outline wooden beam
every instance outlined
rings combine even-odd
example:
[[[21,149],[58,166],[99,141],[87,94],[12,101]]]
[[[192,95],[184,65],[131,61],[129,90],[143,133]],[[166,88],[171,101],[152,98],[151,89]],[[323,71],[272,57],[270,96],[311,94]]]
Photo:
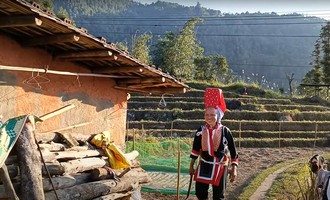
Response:
[[[1,16],[0,21],[0,28],[10,28],[14,27],[37,26],[41,26],[42,22],[42,21],[34,16],[12,16],[4,17],[6,16]]]
[[[89,51],[67,52],[56,55],[56,58],[58,58],[72,60],[79,60],[82,58],[86,58],[103,57],[110,58],[112,55],[113,54],[112,51],[104,50],[93,50]]]
[[[141,73],[145,70],[141,67],[128,67],[124,66],[126,67],[113,67],[98,69],[94,69],[93,72],[96,73],[104,73],[108,74],[117,73]]]
[[[154,84],[150,83],[148,84],[143,84],[129,85],[126,87],[138,89],[146,88],[150,88],[163,87],[171,87],[171,84],[167,83],[161,83],[157,84],[153,83]]]
[[[173,87],[151,88],[138,89],[126,87],[115,86],[114,88],[122,90],[124,90],[138,93],[149,94],[176,94],[185,93],[187,92],[187,88],[181,87]]]
[[[45,120],[49,119],[50,118],[58,115],[69,110],[70,110],[76,106],[74,104],[70,104],[65,106],[64,106],[49,113],[43,115],[39,117],[40,119],[44,121]]]
[[[165,83],[166,79],[165,77],[153,77],[151,78],[145,78],[129,79],[122,79],[117,81],[118,84],[140,84],[157,83]]]
[[[22,40],[22,44],[26,46],[36,46],[45,45],[56,44],[60,44],[70,42],[78,42],[80,38],[77,34],[78,33],[67,33],[65,34],[58,34],[40,37],[28,38],[26,38]]]

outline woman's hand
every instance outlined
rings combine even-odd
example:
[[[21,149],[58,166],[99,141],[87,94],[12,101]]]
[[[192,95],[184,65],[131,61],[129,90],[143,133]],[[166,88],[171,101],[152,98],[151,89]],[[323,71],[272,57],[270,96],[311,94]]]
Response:
[[[234,182],[237,176],[237,166],[236,165],[232,165],[230,171],[229,169],[230,178],[230,182]]]
[[[195,171],[194,166],[190,166],[189,170],[189,174],[192,175],[193,175]]]
[[[194,167],[195,159],[191,159],[189,170],[189,174],[192,175],[193,175],[195,171]]]

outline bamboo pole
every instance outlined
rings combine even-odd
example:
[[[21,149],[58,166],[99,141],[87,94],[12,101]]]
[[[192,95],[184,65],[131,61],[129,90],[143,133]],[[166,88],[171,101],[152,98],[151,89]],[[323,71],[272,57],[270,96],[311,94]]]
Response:
[[[282,122],[280,122],[279,125],[279,142],[278,143],[280,149],[281,146],[281,128]]]
[[[43,121],[55,116],[67,111],[70,110],[76,106],[72,104],[70,104],[65,106],[64,106],[56,110],[50,112],[39,117],[42,121]]]
[[[20,71],[31,72],[38,72],[52,74],[60,75],[75,76],[79,77],[82,76],[95,77],[114,78],[138,78],[135,76],[126,76],[108,75],[102,74],[86,73],[68,72],[62,71],[58,71],[45,69],[35,68],[29,68],[25,67],[11,66],[0,65],[0,70]]]
[[[133,129],[133,150],[135,150],[135,144],[136,136],[135,129]]]
[[[171,121],[171,129],[170,131],[171,135],[171,139],[173,135],[172,136],[173,130],[173,121]]]
[[[181,155],[180,150],[180,140],[178,137],[178,170],[177,175],[178,173],[177,178],[177,188],[176,195],[176,199],[179,200],[179,195],[180,179],[180,167],[181,157],[180,153]]]
[[[239,123],[239,149],[241,146],[241,120]]]
[[[314,149],[316,147],[317,133],[318,128],[318,124],[316,122],[315,127],[315,133],[314,146],[313,145]]]

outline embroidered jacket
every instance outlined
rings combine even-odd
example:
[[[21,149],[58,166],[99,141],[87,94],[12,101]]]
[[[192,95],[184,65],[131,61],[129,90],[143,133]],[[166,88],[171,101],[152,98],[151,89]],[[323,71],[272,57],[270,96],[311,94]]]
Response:
[[[217,125],[214,127],[210,127],[207,125],[199,128],[195,136],[193,144],[193,148],[190,156],[192,159],[196,159],[200,157],[199,163],[195,172],[194,180],[208,184],[219,185],[221,176],[223,175],[224,166],[228,165],[228,160],[232,160],[230,164],[238,165],[238,156],[233,138],[230,129],[226,127],[221,125]],[[228,156],[223,156],[226,154]]]

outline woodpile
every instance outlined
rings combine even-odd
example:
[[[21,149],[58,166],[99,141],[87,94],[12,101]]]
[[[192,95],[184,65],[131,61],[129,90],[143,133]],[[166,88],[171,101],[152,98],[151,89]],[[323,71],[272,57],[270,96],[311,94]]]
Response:
[[[0,169],[0,199],[14,199],[59,200],[88,200],[93,199],[97,200],[106,199],[131,199],[132,195],[136,196],[140,195],[141,184],[150,182],[151,180],[145,171],[140,167],[139,162],[135,159],[139,153],[135,151],[125,155],[132,162],[132,166],[126,169],[114,170],[109,167],[110,165],[105,153],[88,142],[88,138],[86,141],[78,141],[69,134],[56,133],[57,137],[54,137],[51,141],[37,140],[34,133],[35,127],[35,123],[31,121],[26,123],[16,143],[15,147],[7,158],[5,164]]]
[[[108,159],[100,149],[97,149],[88,143],[78,146],[68,147],[71,145],[52,142],[39,144],[44,160],[51,178],[52,184],[48,178],[46,168],[40,164],[39,168],[42,173],[42,182],[44,198],[48,200],[57,200],[56,194],[60,200],[73,199],[77,199],[81,200],[88,199],[129,199],[134,191],[139,191],[141,184],[146,183],[151,181],[147,174],[143,169],[139,167],[139,162],[133,160],[133,167],[126,169],[109,171],[109,164]],[[17,194],[21,197],[20,192],[22,187],[30,188],[29,185],[25,186],[21,185],[21,180],[27,177],[26,175],[27,171],[17,166],[24,166],[18,164],[17,159],[18,155],[12,155],[7,158],[6,163],[8,169],[9,175]],[[5,187],[2,183],[0,186],[0,199],[10,198],[5,191]],[[16,147],[16,154],[19,154],[19,148]],[[57,191],[53,191],[52,183]],[[27,184],[32,184],[30,179]],[[39,176],[31,176],[36,178]],[[111,171],[115,172],[112,175]],[[120,178],[120,174],[123,174]],[[41,197],[37,199],[43,199]]]

